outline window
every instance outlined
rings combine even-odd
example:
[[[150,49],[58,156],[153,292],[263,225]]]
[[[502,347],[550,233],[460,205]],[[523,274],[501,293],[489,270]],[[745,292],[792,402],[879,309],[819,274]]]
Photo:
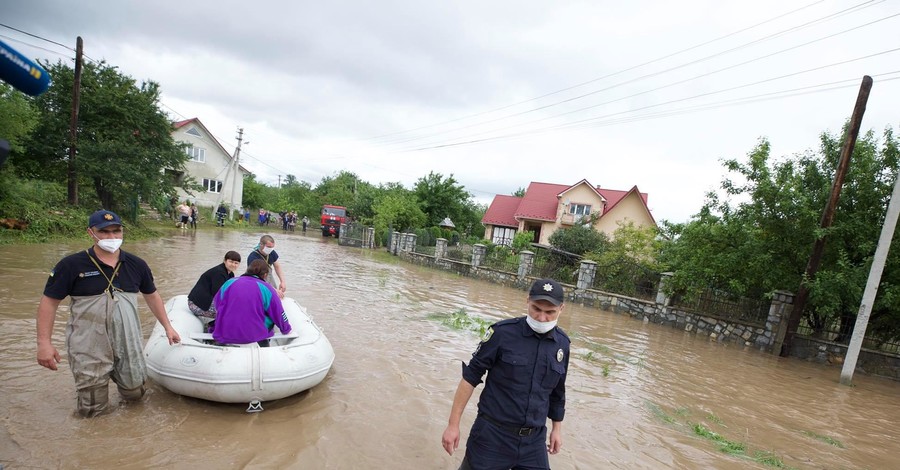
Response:
[[[193,147],[189,147],[185,149],[187,154],[191,159],[191,160],[196,162],[205,163],[205,148]]]
[[[207,190],[209,192],[219,193],[222,190],[223,182],[221,181],[203,178],[203,185]]]
[[[491,241],[496,245],[511,246],[514,237],[516,232],[515,228],[506,227],[502,227],[494,226],[492,232],[492,237]]]
[[[584,218],[590,215],[591,211],[591,206],[589,205],[573,203],[569,205],[569,214],[573,215],[574,222],[580,222]]]
[[[202,138],[203,137],[201,133],[197,130],[197,128],[192,126],[192,127],[185,132],[187,134]]]

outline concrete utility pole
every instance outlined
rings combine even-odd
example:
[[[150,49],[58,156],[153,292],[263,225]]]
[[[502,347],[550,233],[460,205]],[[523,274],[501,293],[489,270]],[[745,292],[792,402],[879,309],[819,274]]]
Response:
[[[234,220],[234,214],[238,182],[238,178],[241,177],[240,172],[239,160],[242,141],[243,128],[238,128],[238,144],[235,151],[235,155],[233,161],[234,168],[233,177],[233,182],[232,195],[229,213],[229,220]]]
[[[80,101],[80,90],[82,70],[83,54],[83,39],[78,35],[76,42],[76,51],[74,75],[72,102],[69,134],[68,169],[67,174],[68,184],[67,188],[68,192],[68,203],[71,205],[78,205],[78,192],[76,164],[77,146],[77,132]]]
[[[898,174],[889,204],[869,275],[846,356],[844,362],[839,383],[850,386],[865,335],[869,319],[888,254],[900,211],[900,174]]]
[[[864,75],[841,152],[839,164],[837,168],[831,194],[821,219],[821,228],[826,229],[831,226],[839,199],[845,176],[849,168],[850,159],[856,142],[872,84],[872,78]],[[809,293],[806,283],[813,279],[820,265],[825,245],[826,238],[823,236],[816,239],[804,277],[798,289],[780,353],[781,358],[789,356],[793,340],[800,323]]]
[[[214,207],[212,209],[212,218],[215,219],[217,212],[218,206],[221,205],[224,199],[224,190],[228,181],[229,175],[235,175],[235,179],[238,172],[237,162],[239,157],[241,146],[243,129],[238,127],[238,137],[236,138],[238,141],[232,161],[227,170]],[[232,206],[234,199],[234,194],[232,194]],[[237,184],[233,183],[233,187]],[[233,218],[233,212],[231,213]],[[233,211],[233,206],[231,209]]]

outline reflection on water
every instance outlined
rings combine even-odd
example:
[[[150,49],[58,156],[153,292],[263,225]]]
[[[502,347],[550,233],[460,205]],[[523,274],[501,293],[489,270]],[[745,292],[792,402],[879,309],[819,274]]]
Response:
[[[40,368],[35,361],[34,312],[48,272],[61,256],[86,247],[86,243],[0,247],[5,264],[0,270],[0,398],[0,462],[8,468],[198,468],[457,468],[463,449],[451,457],[444,453],[439,443],[460,372],[459,361],[467,361],[479,340],[473,331],[451,329],[434,318],[460,310],[488,321],[524,314],[525,292],[408,264],[371,252],[341,247],[313,234],[274,234],[291,296],[298,300],[324,329],[335,349],[336,360],[326,380],[312,390],[265,405],[265,413],[245,414],[245,406],[220,404],[175,395],[154,384],[144,404],[119,406],[115,413],[91,421],[73,417],[73,386],[67,363],[56,373]],[[684,332],[577,305],[568,305],[559,323],[573,339],[562,452],[550,459],[555,469],[634,468],[766,468],[779,462],[795,468],[890,468],[896,465],[895,426],[900,420],[899,383],[856,374],[853,388],[838,385],[840,370],[774,356],[732,344],[717,344]],[[188,291],[202,272],[220,262],[226,250],[236,249],[246,257],[261,235],[211,229],[169,235],[153,241],[127,242],[124,247],[149,261],[164,299]],[[67,309],[61,308],[53,336],[61,352]],[[144,306],[141,311],[145,335],[152,329],[154,318]],[[474,417],[475,398],[463,418],[464,438]]]

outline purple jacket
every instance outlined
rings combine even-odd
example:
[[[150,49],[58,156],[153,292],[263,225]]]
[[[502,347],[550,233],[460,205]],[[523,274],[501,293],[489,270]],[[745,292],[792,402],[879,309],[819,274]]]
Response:
[[[275,290],[270,284],[253,276],[244,275],[228,280],[220,289],[214,299],[217,313],[212,337],[219,343],[235,343],[240,344],[261,341],[272,336],[271,324],[277,325],[283,334],[291,331],[291,326],[284,311],[282,303]]]

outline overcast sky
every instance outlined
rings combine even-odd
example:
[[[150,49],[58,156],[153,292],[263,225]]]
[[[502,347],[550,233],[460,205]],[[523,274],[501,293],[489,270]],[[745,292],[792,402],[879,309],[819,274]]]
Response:
[[[816,149],[821,131],[838,132],[851,113],[864,74],[875,78],[862,129],[878,133],[900,122],[900,1],[782,1],[727,2],[711,0],[653,1],[315,1],[74,1],[11,0],[0,3],[0,38],[30,58],[71,61],[74,53],[46,39],[74,48],[77,35],[82,37],[87,58],[107,61],[138,81],[153,80],[161,84],[163,109],[175,120],[198,117],[230,152],[234,150],[237,127],[245,129],[241,163],[269,185],[290,174],[315,186],[322,178],[346,169],[372,184],[399,182],[408,188],[431,171],[456,178],[479,202],[489,203],[495,194],[509,194],[533,181],[571,185],[583,179],[606,188],[627,190],[634,186],[649,194],[649,206],[657,221],[685,222],[700,209],[706,192],[717,189],[725,174],[721,159],[743,158],[763,136],[769,139],[776,157]]]

